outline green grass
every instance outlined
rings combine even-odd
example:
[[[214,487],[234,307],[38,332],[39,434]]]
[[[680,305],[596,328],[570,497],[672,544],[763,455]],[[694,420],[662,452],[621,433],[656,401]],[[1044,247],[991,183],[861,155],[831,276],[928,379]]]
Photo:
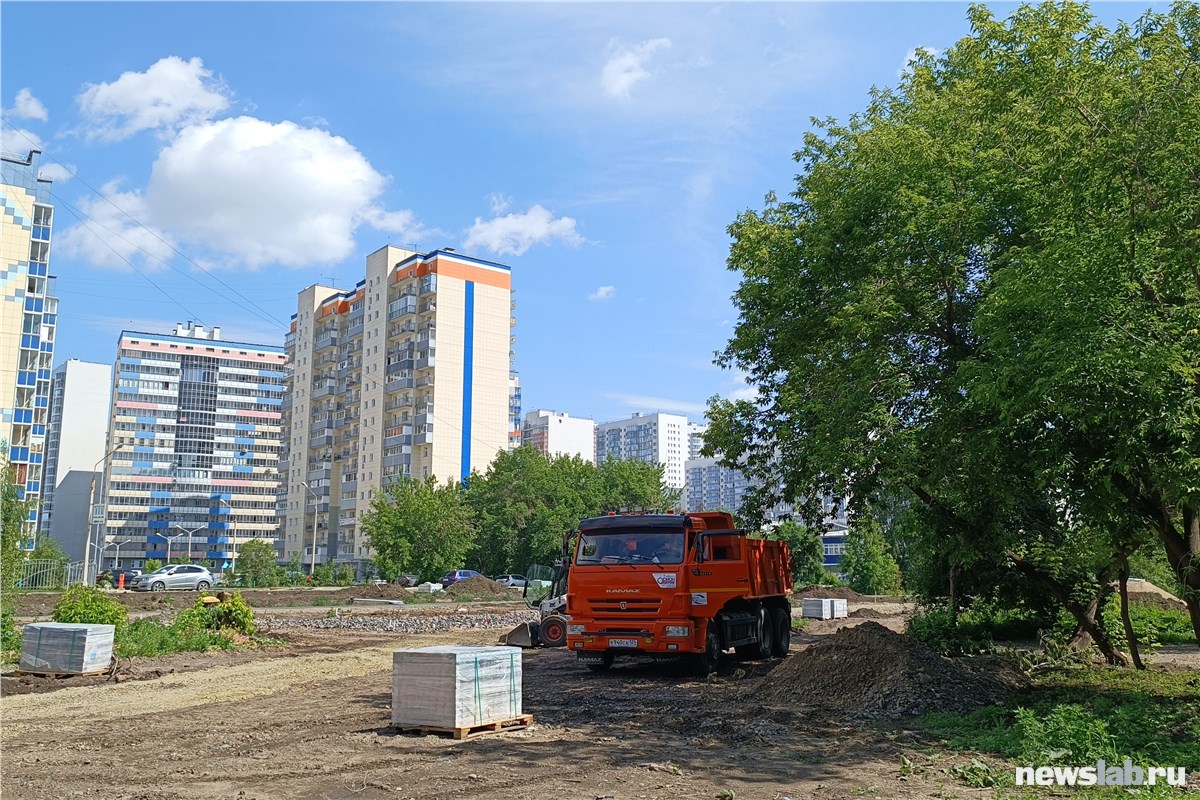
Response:
[[[1039,676],[1031,689],[1014,699],[1007,708],[987,707],[966,715],[932,713],[921,718],[919,726],[953,750],[1001,756],[1021,765],[1088,764],[1103,756],[1111,763],[1128,758],[1140,766],[1183,766],[1189,774],[1200,771],[1200,674],[1108,668],[1059,669]],[[1112,798],[1130,796],[1113,789],[1092,789],[1072,788],[1072,798]],[[1141,796],[1168,797],[1199,796],[1174,790],[1144,788]],[[1037,797],[1038,793],[1001,794],[1005,797]],[[1012,787],[1012,773],[1006,770],[1003,784]]]
[[[141,619],[132,623],[118,635],[114,644],[114,653],[120,657],[147,657],[169,655],[182,652],[193,652],[214,649],[233,649],[236,645],[232,639],[213,631],[184,629],[174,626],[166,626],[148,619]]]

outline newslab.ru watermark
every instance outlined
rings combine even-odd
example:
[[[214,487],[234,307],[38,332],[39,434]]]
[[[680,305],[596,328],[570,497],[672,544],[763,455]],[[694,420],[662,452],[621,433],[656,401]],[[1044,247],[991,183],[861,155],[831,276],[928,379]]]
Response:
[[[1057,786],[1147,786],[1162,784],[1178,787],[1184,786],[1186,782],[1185,768],[1179,767],[1135,767],[1128,758],[1120,765],[1109,765],[1103,760],[1098,760],[1094,766],[1072,767],[1016,767],[1015,772],[1016,785]]]

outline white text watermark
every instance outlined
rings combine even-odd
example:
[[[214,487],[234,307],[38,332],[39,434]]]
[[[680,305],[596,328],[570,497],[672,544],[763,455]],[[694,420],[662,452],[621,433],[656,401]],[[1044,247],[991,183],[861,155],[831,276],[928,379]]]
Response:
[[[1078,767],[1047,766],[1037,767],[1016,767],[1015,772],[1016,785],[1059,786],[1146,786],[1162,784],[1173,786],[1184,786],[1186,782],[1185,768],[1179,767],[1135,767],[1128,758],[1121,764],[1110,765],[1101,759],[1094,765]]]

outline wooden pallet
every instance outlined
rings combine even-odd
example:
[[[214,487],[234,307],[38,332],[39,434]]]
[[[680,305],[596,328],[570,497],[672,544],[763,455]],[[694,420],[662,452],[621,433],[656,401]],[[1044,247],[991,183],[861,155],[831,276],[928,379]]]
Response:
[[[103,669],[94,671],[77,673],[73,672],[41,672],[17,669],[12,673],[17,676],[25,676],[52,677],[61,679],[77,677],[92,677],[105,675],[110,672],[110,668],[107,667]]]
[[[491,733],[523,729],[532,724],[533,718],[532,714],[524,714],[512,718],[480,725],[461,727],[415,726],[396,726],[401,732],[416,732],[430,734],[449,734],[454,740],[464,740]]]

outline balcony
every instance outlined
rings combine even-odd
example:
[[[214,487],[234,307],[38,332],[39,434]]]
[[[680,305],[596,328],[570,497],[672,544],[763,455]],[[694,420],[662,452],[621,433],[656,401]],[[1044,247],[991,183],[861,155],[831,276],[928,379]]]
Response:
[[[336,331],[331,331],[320,334],[314,343],[314,351],[320,351],[333,346],[336,346],[338,342],[338,335]]]
[[[413,439],[413,445],[428,444],[432,444],[433,440],[433,434],[432,430],[427,430],[426,432],[418,434],[414,434]]]
[[[423,315],[434,312],[436,309],[436,303],[434,300],[430,300],[420,306],[418,313]]]
[[[385,391],[389,392],[393,392],[405,389],[410,389],[414,387],[414,378],[411,376],[398,376],[393,378],[389,376],[388,381],[385,386]]]
[[[389,321],[394,320],[400,317],[416,313],[418,307],[416,301],[406,297],[405,299],[395,302],[389,305],[388,318]]]
[[[307,482],[311,484],[312,482],[325,479],[329,479],[331,476],[331,469],[328,467],[311,469],[307,475]]]
[[[431,351],[424,351],[423,355],[419,355],[415,362],[414,369],[427,369],[435,366],[435,358]]]
[[[332,379],[328,379],[314,383],[311,397],[315,399],[336,394],[337,381]]]
[[[309,448],[312,449],[324,447],[333,445],[334,438],[331,433],[310,438],[309,443]]]

